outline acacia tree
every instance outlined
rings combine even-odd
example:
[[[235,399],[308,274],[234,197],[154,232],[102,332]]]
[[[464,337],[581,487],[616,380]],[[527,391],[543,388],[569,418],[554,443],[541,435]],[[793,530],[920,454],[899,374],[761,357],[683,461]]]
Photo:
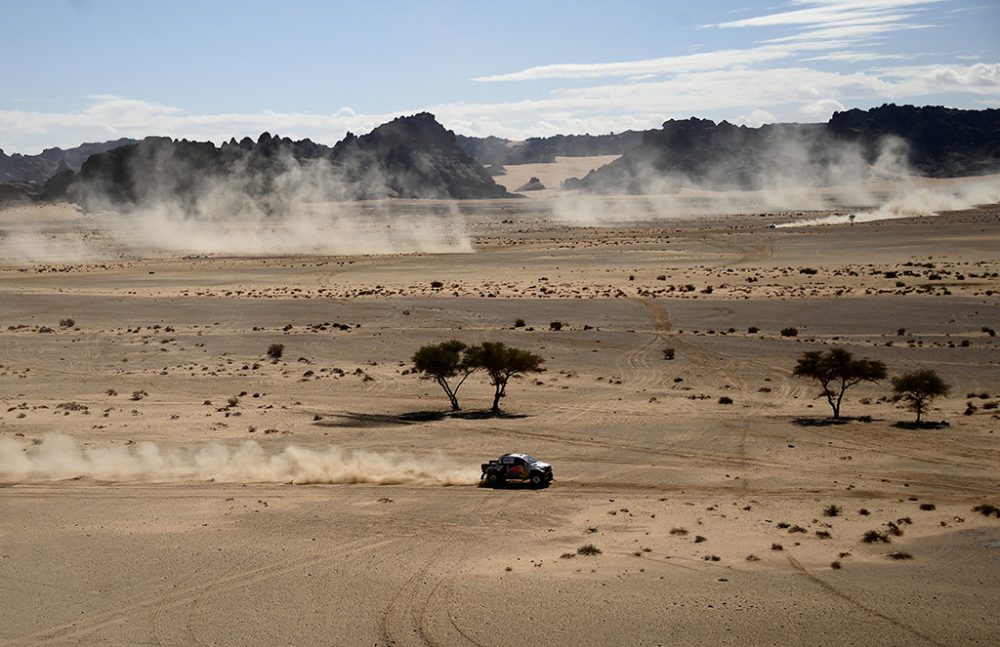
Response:
[[[904,374],[891,380],[895,394],[893,398],[894,402],[905,401],[910,409],[916,413],[916,425],[920,424],[922,415],[929,410],[931,401],[936,397],[949,394],[950,388],[933,370],[924,369]]]
[[[433,379],[444,391],[448,397],[451,404],[452,410],[460,410],[457,394],[463,383],[478,367],[470,365],[463,356],[463,351],[467,351],[467,345],[460,341],[453,339],[442,343],[423,346],[416,351],[412,358],[414,369],[427,379]],[[460,377],[454,386],[448,381]]]
[[[793,375],[817,380],[822,388],[821,395],[826,398],[832,409],[834,418],[839,419],[843,397],[847,389],[863,381],[876,382],[887,377],[886,367],[883,362],[866,358],[855,360],[850,352],[845,349],[837,347],[826,351],[807,351],[798,361],[793,370]]]
[[[483,369],[487,372],[495,389],[492,410],[495,414],[500,412],[499,403],[501,398],[505,396],[505,389],[510,378],[530,372],[540,372],[544,370],[541,366],[545,361],[542,357],[525,350],[509,347],[501,342],[484,342],[476,346],[469,347],[465,353],[465,361],[468,366]]]

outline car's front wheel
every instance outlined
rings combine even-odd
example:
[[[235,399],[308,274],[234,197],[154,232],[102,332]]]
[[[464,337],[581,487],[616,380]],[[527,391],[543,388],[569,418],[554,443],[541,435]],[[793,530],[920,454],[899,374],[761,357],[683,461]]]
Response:
[[[541,474],[537,473],[533,473],[530,478],[530,482],[531,486],[535,488],[540,488],[545,486],[545,482]]]

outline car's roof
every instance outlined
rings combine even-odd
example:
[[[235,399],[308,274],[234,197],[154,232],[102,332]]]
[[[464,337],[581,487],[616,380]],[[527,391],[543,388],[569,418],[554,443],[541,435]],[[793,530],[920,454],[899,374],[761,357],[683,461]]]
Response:
[[[520,458],[528,460],[533,460],[533,457],[525,453],[508,453],[501,456],[500,458],[509,457],[513,457]]]

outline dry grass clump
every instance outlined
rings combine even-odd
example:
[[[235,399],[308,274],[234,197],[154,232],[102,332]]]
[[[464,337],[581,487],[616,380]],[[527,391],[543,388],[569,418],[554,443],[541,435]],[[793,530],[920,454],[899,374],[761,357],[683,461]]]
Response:
[[[795,337],[799,334],[797,328],[793,327],[786,327],[780,331],[781,337]]]
[[[1000,507],[990,504],[979,504],[981,505],[974,506],[972,510],[976,512],[980,512],[983,516],[995,516],[1000,518]]]
[[[890,543],[890,539],[887,533],[876,530],[869,530],[864,533],[861,541],[868,544],[877,543]]]
[[[936,505],[932,503],[922,503],[919,505],[919,509],[923,511],[932,511],[936,509]]]
[[[682,527],[674,527],[668,532],[672,535],[684,536],[690,533],[688,530]]]
[[[888,554],[887,556],[892,559],[897,560],[904,560],[913,559],[913,557],[910,553],[902,551],[895,551]]]
[[[842,513],[842,509],[839,505],[832,504],[824,508],[823,515],[827,517],[836,517]]]
[[[59,320],[59,326],[65,328],[69,328],[75,326],[75,321],[71,318],[67,318]]]
[[[783,545],[779,543],[772,543],[771,548],[772,551],[783,551]]]
[[[842,568],[842,565],[840,561],[832,561],[830,565],[831,569],[838,570]]]
[[[267,350],[267,356],[275,360],[279,359],[282,357],[284,350],[284,345],[279,343],[275,343],[270,345]]]
[[[727,396],[720,396],[718,400],[719,405],[729,405],[733,404],[733,400],[731,397]]]
[[[583,556],[594,556],[602,554],[601,550],[592,544],[588,544],[581,546],[577,549],[576,554]]]
[[[671,360],[675,359],[675,349],[671,347],[663,349],[662,353],[665,360]]]

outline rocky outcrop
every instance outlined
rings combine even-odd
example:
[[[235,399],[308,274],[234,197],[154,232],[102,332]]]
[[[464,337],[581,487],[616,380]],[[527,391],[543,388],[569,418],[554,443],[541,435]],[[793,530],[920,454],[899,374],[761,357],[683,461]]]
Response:
[[[124,138],[116,140],[98,143],[86,143],[73,148],[63,149],[57,147],[46,149],[38,155],[6,154],[0,149],[0,182],[25,182],[41,186],[54,174],[67,168],[78,172],[83,163],[89,156],[135,142],[135,140]]]
[[[546,188],[544,184],[536,177],[531,177],[528,182],[516,189],[516,192],[538,191]]]
[[[884,163],[895,155],[902,158],[897,168],[937,178],[980,174],[1000,169],[1000,110],[969,111],[942,108],[887,105],[867,111],[855,110],[835,114],[827,124],[775,124],[754,128],[694,118],[666,121],[660,130],[646,132],[640,145],[613,162],[582,177],[564,181],[562,188],[605,193],[669,193],[687,185],[720,190],[735,189],[743,190],[779,186],[819,186],[866,180],[888,170]]]

